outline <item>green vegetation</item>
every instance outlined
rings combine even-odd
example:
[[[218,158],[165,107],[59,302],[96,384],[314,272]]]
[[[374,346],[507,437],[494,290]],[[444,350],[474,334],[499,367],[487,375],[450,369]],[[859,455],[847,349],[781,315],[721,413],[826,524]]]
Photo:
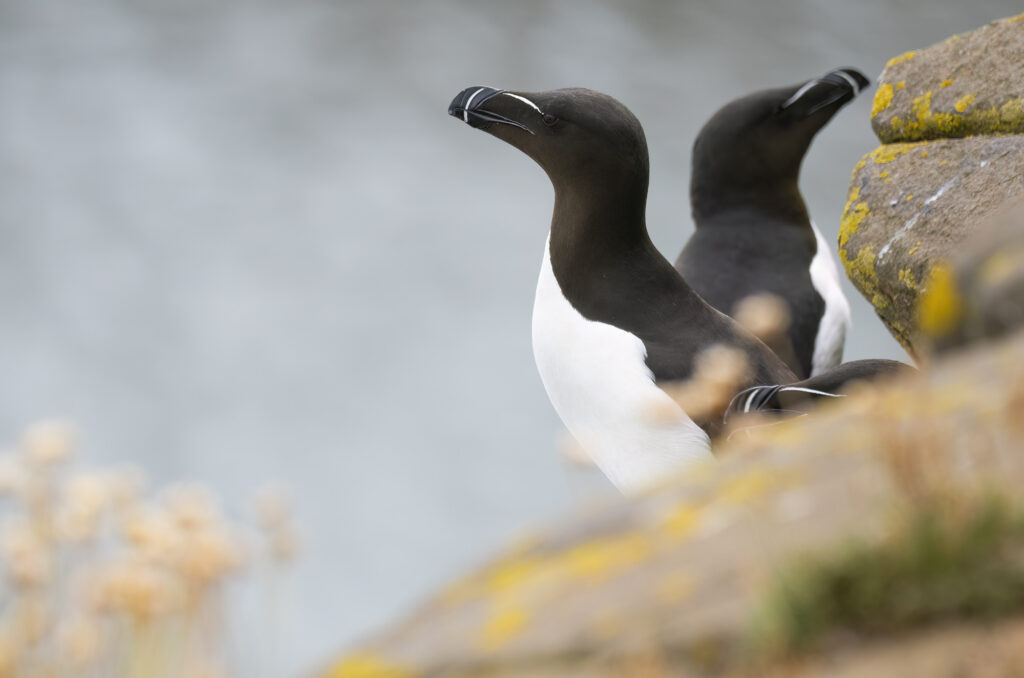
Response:
[[[954,510],[950,505],[931,500],[913,508],[911,517],[880,542],[852,541],[837,552],[810,557],[784,570],[769,595],[755,634],[757,648],[769,654],[790,654],[808,650],[828,635],[842,631],[873,635],[949,620],[993,618],[1024,610],[1024,512],[1000,499],[992,497],[968,509]]]

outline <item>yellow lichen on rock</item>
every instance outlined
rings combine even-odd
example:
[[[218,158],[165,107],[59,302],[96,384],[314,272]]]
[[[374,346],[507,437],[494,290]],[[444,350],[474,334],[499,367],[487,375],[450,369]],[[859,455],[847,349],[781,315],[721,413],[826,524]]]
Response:
[[[899,270],[898,275],[898,279],[905,284],[908,288],[917,291],[919,287],[914,275],[909,268],[904,268]]]
[[[625,535],[591,540],[580,544],[566,551],[563,559],[564,565],[570,577],[599,583],[627,569],[631,566],[646,559],[652,553],[652,545],[640,534],[627,534]]]
[[[885,144],[877,148],[868,155],[876,164],[887,164],[908,153],[914,149],[924,145],[928,142],[919,141],[917,142],[899,143]]]
[[[841,220],[839,236],[839,248],[845,247],[851,235],[857,231],[860,225],[868,215],[869,209],[865,202],[857,202],[859,195],[859,186],[853,186],[848,195]],[[865,156],[854,171],[854,175],[864,165],[869,156]]]
[[[893,86],[887,83],[882,83],[878,88],[875,95],[870,116],[873,118],[883,111],[887,109],[891,103],[893,96]]]
[[[325,678],[411,678],[415,675],[412,671],[386,661],[372,654],[357,654],[344,659],[332,667],[326,674]]]
[[[930,90],[923,95],[914,98],[911,110],[919,125],[923,125],[930,112],[932,93]],[[908,122],[908,126],[912,126],[913,122]]]
[[[860,190],[859,186],[852,186],[848,194],[847,201],[844,207],[844,211],[849,209],[853,202],[859,198]],[[866,160],[862,159],[857,168],[858,169],[866,164]]]
[[[839,235],[839,245],[841,248],[846,246],[852,234],[856,233],[860,225],[869,214],[869,208],[866,202],[859,202],[850,209],[846,210],[842,216]]]
[[[1024,134],[1024,111],[1020,101],[1020,88],[1015,86],[1021,75],[1021,30],[1018,25],[1006,26],[1020,20],[1013,16],[961,35],[957,35],[918,51],[906,52],[889,60],[880,80],[870,118],[874,131],[883,143],[905,142],[925,139],[964,138],[973,135]]]
[[[766,494],[770,491],[793,483],[795,479],[777,472],[773,473],[765,471],[753,471],[730,479],[722,486],[719,497],[721,501],[727,504],[746,504]]]
[[[889,122],[892,133],[905,142],[943,138],[960,138],[976,134],[1020,133],[1024,126],[1024,100],[1016,97],[996,106],[967,111],[976,100],[976,95],[968,94],[953,103],[953,112],[932,111],[932,92],[928,91],[913,100],[910,117],[905,121],[896,115]],[[884,141],[889,137],[882,134]],[[889,146],[899,145],[890,142]]]
[[[502,607],[484,625],[481,630],[480,643],[484,649],[491,650],[499,648],[518,635],[525,629],[528,618],[526,611],[517,607]]]
[[[900,63],[911,59],[915,57],[918,51],[914,50],[915,51],[909,51],[902,54],[889,60],[886,65],[886,69]]]
[[[862,247],[855,258],[850,259],[845,249],[840,249],[839,255],[848,277],[862,292],[866,296],[871,296],[871,303],[878,309],[882,309],[888,306],[888,300],[879,292],[877,276],[874,265],[875,261],[875,255],[870,246]]]
[[[449,589],[442,597],[445,606],[479,601],[488,605],[494,612],[482,625],[477,642],[482,650],[491,651],[499,649],[528,630],[530,621],[536,613],[537,601],[547,599],[552,591],[576,582],[588,586],[599,586],[630,570],[656,553],[659,544],[644,532],[627,531],[619,534],[591,538],[549,554],[524,554],[496,563],[480,576],[468,579]]]
[[[945,264],[938,264],[930,271],[927,284],[921,296],[918,308],[918,327],[924,334],[934,337],[941,337],[950,332],[959,321],[963,312],[963,303],[952,268]]]
[[[542,550],[507,555],[477,575],[460,580],[448,587],[439,597],[439,603],[447,608],[476,601],[502,606],[514,601],[534,600],[546,591],[573,582],[588,584],[600,584],[620,575],[636,565],[656,555],[662,543],[644,531],[628,531],[595,537],[575,543],[571,547],[548,551]],[[675,530],[666,535],[678,540],[688,535],[681,530]],[[524,615],[530,611],[524,608]]]
[[[503,562],[492,570],[486,581],[486,587],[489,593],[500,593],[516,589],[524,582],[531,578],[543,563],[540,559],[529,557],[522,557]]]
[[[677,539],[688,537],[695,529],[699,524],[699,520],[701,516],[701,507],[687,504],[681,504],[670,511],[662,523],[662,529],[672,536]]]
[[[967,94],[959,99],[954,105],[954,109],[959,113],[963,113],[970,104],[974,102],[976,96],[972,94]]]

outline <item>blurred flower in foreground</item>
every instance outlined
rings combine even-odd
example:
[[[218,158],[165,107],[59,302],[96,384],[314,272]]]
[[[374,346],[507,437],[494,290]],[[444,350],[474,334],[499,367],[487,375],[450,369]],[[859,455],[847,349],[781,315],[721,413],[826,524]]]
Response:
[[[25,432],[22,439],[21,447],[27,459],[33,464],[44,466],[59,464],[68,461],[72,453],[75,439],[75,433],[73,427],[67,422],[54,420],[40,422],[32,425]]]
[[[738,323],[757,338],[770,344],[776,338],[783,335],[788,331],[791,320],[788,306],[782,298],[770,293],[762,293],[747,297],[738,303],[732,314]]]
[[[255,495],[255,512],[258,524],[263,531],[272,559],[277,562],[288,562],[296,556],[299,548],[299,538],[292,518],[290,504],[284,491],[278,488],[264,488]]]
[[[687,415],[696,420],[711,418],[718,416],[725,410],[734,394],[745,382],[749,373],[749,363],[746,356],[741,350],[721,344],[715,344],[705,349],[697,356],[694,374],[690,380],[667,385],[664,389]],[[655,416],[663,416],[662,412],[654,412]],[[673,414],[671,409],[668,414]]]
[[[30,426],[15,451],[0,458],[0,573],[7,585],[0,589],[0,678],[61,678],[99,676],[106,678],[188,678],[203,676],[219,678],[234,675],[228,670],[225,590],[259,551],[266,552],[274,563],[290,562],[297,550],[296,534],[283,493],[259,494],[256,526],[247,526],[226,517],[212,491],[195,484],[176,485],[147,498],[145,475],[135,467],[82,471],[68,467],[74,451],[75,430],[66,422],[50,421]]]

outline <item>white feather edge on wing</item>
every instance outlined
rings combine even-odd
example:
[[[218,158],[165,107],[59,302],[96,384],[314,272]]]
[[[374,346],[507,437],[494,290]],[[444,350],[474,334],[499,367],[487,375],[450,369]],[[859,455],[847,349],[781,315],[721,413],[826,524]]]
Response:
[[[813,285],[826,304],[820,321],[813,351],[811,377],[841,363],[846,334],[852,323],[851,311],[848,300],[842,290],[841,282],[835,257],[819,229],[812,221],[811,225],[817,242],[817,252],[810,265],[810,273]]]

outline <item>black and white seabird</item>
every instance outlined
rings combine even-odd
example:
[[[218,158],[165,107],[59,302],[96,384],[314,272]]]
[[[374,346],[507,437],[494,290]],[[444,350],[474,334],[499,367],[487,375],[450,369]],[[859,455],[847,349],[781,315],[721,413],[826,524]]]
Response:
[[[694,421],[661,387],[692,377],[699,352],[717,343],[740,349],[748,358],[750,377],[742,386],[796,383],[794,372],[766,346],[700,298],[650,242],[645,222],[649,167],[645,137],[640,123],[626,107],[609,96],[585,89],[562,89],[537,94],[471,86],[457,95],[449,107],[450,114],[505,141],[533,158],[547,172],[555,191],[554,211],[537,287],[533,315],[533,346],[536,363],[547,393],[566,427],[611,481],[623,491],[637,490],[692,462],[710,456],[710,437],[722,424],[721,411],[706,420]],[[881,370],[865,365],[862,377]],[[816,388],[811,379],[803,385]]]
[[[689,284],[714,308],[731,315],[741,300],[762,293],[772,293],[787,303],[790,319],[787,335],[771,346],[802,379],[840,364],[846,333],[851,322],[849,305],[840,287],[840,278],[832,251],[809,216],[798,186],[801,163],[816,133],[870,82],[858,71],[844,67],[799,85],[759,91],[736,100],[719,109],[703,127],[693,146],[690,193],[695,232],[674,264]]]

